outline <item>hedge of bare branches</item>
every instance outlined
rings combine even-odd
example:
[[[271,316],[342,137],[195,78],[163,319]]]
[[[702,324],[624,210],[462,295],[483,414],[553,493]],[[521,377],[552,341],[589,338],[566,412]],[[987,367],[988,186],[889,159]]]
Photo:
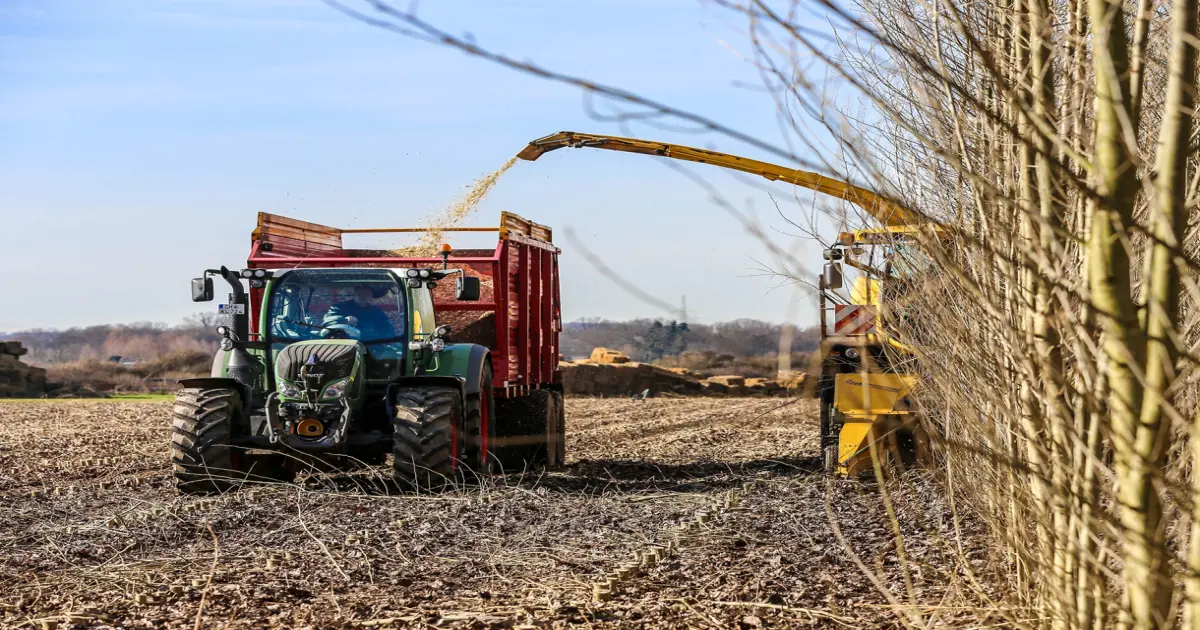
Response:
[[[927,419],[939,436],[947,489],[990,520],[994,540],[1009,564],[1014,595],[1047,612],[1044,624],[1058,628],[1163,627],[1183,623],[1200,628],[1200,479],[1189,472],[1200,451],[1196,379],[1197,240],[1192,219],[1200,199],[1195,108],[1198,0],[858,0],[854,7],[826,0],[708,0],[715,10],[745,20],[750,60],[777,97],[784,142],[770,142],[738,131],[736,124],[482,48],[418,17],[415,5],[403,10],[381,0],[325,1],[352,17],[399,34],[451,47],[519,71],[579,87],[631,112],[629,119],[663,118],[693,125],[779,159],[865,183],[924,216],[931,226],[917,251],[897,252],[908,271],[887,312],[897,335],[914,350]],[[799,263],[774,250],[784,274],[798,275]],[[1014,626],[1043,622],[1013,619]]]
[[[787,73],[800,58],[816,58],[874,105],[873,114],[835,129],[856,171],[939,227],[928,230],[891,307],[892,325],[916,349],[928,419],[940,434],[947,482],[990,520],[995,540],[1010,560],[1015,593],[1048,612],[1046,624],[1058,628],[1121,626],[1145,628],[1200,624],[1200,525],[1190,460],[1200,455],[1200,440],[1190,438],[1200,418],[1194,390],[1197,239],[1190,220],[1199,200],[1195,120],[1197,1],[1013,0],[973,3],[956,0],[864,0],[855,10],[822,4],[836,19],[832,46],[792,12],[761,2],[728,5],[749,18],[756,49],[776,87],[796,101],[813,103],[815,89]]]

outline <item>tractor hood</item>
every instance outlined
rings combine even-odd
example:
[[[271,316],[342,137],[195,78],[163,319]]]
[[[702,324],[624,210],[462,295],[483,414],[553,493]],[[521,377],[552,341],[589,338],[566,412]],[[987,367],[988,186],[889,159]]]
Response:
[[[354,374],[355,363],[361,351],[361,343],[355,340],[312,340],[298,342],[288,345],[277,353],[275,363],[277,379],[294,383],[301,382],[301,368],[311,361],[316,365],[310,372],[321,374],[320,382],[325,383],[350,377]]]

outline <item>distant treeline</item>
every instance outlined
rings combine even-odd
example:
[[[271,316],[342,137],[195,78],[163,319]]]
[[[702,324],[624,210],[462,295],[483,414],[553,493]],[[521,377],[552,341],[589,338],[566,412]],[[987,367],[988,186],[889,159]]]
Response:
[[[159,323],[141,323],[79,327],[60,330],[38,329],[0,335],[4,340],[21,341],[30,352],[21,360],[34,365],[50,365],[82,361],[105,360],[118,357],[121,362],[139,362],[156,361],[166,356],[192,352],[212,353],[220,340],[214,329],[220,322],[219,315],[204,313],[185,318],[183,322],[175,326]]]
[[[582,319],[565,324],[561,337],[561,352],[567,360],[586,358],[595,347],[604,347],[622,351],[637,361],[656,361],[685,353],[710,353],[717,356],[750,357],[773,355],[779,352],[781,338],[789,328],[792,334],[791,353],[807,354],[819,348],[820,336],[818,327],[798,329],[792,326],[747,319],[710,324],[679,323],[670,321],[643,319],[619,322],[595,319]]]
[[[561,352],[566,359],[586,358],[596,346],[621,350],[637,361],[657,361],[686,353],[703,353],[711,356],[758,357],[777,354],[785,326],[749,319],[711,324],[692,324],[645,319],[618,322],[595,319],[582,319],[565,324],[561,337]],[[205,313],[192,316],[175,326],[158,323],[100,325],[59,330],[32,330],[0,335],[3,339],[23,342],[29,350],[26,361],[36,365],[48,365],[88,360],[106,360],[118,356],[122,362],[155,361],[169,355],[187,352],[213,352],[219,340],[214,330],[220,321],[218,315]],[[802,354],[815,350],[819,343],[819,331],[815,327],[795,330],[790,351]]]

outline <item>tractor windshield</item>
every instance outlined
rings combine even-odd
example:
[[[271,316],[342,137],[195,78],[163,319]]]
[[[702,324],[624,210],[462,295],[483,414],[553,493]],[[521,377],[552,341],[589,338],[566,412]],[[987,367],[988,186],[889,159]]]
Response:
[[[288,272],[273,289],[264,323],[268,326],[273,349],[277,351],[292,342],[321,339],[354,339],[364,342],[373,359],[370,372],[391,370],[403,356],[405,346],[405,292],[393,274],[383,269],[301,269]]]
[[[385,270],[321,270],[309,269],[289,272],[272,293],[268,321],[275,341],[333,338],[349,338],[369,342],[399,337],[404,335],[404,294],[394,277]]]

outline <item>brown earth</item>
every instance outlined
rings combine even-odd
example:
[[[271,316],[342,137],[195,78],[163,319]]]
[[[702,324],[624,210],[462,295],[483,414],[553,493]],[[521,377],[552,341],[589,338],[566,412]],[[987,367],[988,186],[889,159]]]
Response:
[[[434,496],[399,496],[376,471],[336,476],[312,474],[295,485],[259,486],[214,499],[180,498],[173,488],[168,462],[168,403],[34,402],[0,404],[0,582],[0,627],[39,627],[44,620],[68,627],[212,627],[545,627],[898,627],[881,587],[909,602],[889,520],[873,484],[832,480],[814,470],[818,467],[815,410],[806,399],[573,399],[568,402],[569,465],[565,470],[516,472]],[[964,562],[977,576],[987,574],[977,527],[962,522],[964,552],[947,537],[955,528],[943,494],[921,474],[910,473],[889,492],[910,559],[915,601],[931,605],[916,609],[942,627],[996,623],[972,607],[961,607]],[[593,586],[652,544],[666,548],[663,559],[620,580],[611,601],[593,602]]]
[[[645,395],[650,397],[667,396],[724,396],[747,397],[770,396],[803,396],[805,380],[803,373],[798,378],[789,373],[787,383],[764,378],[749,378],[733,375],[718,375],[705,378],[684,368],[667,368],[648,363],[632,362],[622,354],[598,347],[590,359],[559,363],[564,391],[569,396],[628,397]]]

